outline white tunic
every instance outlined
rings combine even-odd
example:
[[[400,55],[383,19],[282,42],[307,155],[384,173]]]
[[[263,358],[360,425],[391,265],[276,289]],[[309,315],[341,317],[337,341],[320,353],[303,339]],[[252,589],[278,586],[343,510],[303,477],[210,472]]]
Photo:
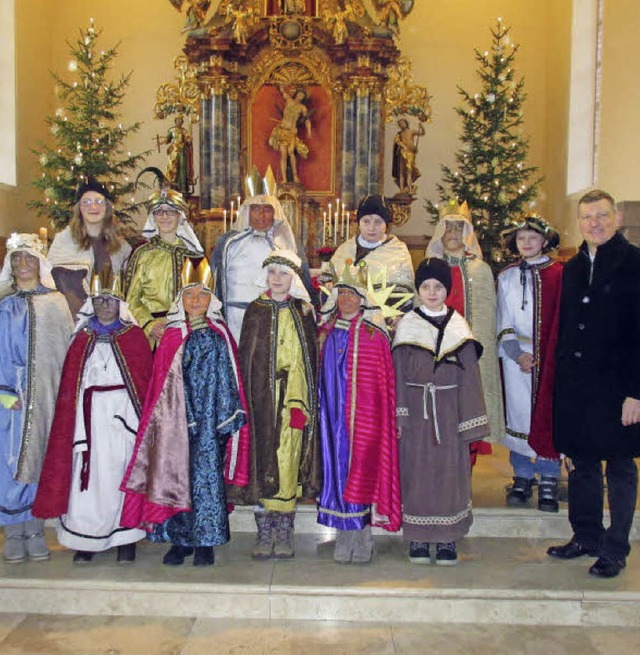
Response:
[[[523,304],[523,286],[521,282],[521,269],[517,266],[513,266],[500,273],[498,277],[497,306],[497,331],[499,336],[498,351],[502,361],[505,399],[506,403],[506,434],[503,440],[504,445],[515,452],[533,458],[537,457],[536,453],[529,445],[527,441],[530,429],[532,406],[532,374],[522,372],[518,363],[507,356],[503,346],[505,341],[517,340],[522,351],[533,354],[534,320],[534,284],[532,271],[526,271],[526,286],[524,290],[524,308]],[[548,261],[548,256],[543,256],[531,264],[539,264]]]
[[[94,350],[85,363],[76,413],[76,424],[73,449],[72,480],[67,513],[60,517],[57,533],[58,543],[72,549],[96,552],[106,550],[112,547],[136,542],[145,536],[144,530],[120,528],[120,521],[124,496],[119,487],[133,452],[138,419],[126,389],[93,392],[91,408],[91,439],[90,472],[88,489],[80,491],[80,480],[83,460],[81,455],[88,449],[83,410],[84,391],[92,386],[125,385],[109,342],[97,341]],[[127,430],[123,421],[133,432]]]

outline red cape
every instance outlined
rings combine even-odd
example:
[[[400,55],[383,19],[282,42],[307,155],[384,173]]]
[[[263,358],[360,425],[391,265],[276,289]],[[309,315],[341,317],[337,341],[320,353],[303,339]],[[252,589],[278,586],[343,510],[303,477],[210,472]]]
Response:
[[[121,489],[126,494],[121,521],[123,527],[142,527],[149,530],[153,524],[164,522],[179,512],[192,510],[189,506],[170,505],[160,504],[150,501],[146,495],[128,488],[129,480],[140,454],[140,450],[155,409],[165,385],[170,368],[178,351],[190,333],[191,328],[183,338],[181,329],[174,328],[166,330],[154,358],[153,372],[149,390],[143,410],[133,455],[124,477]],[[225,468],[225,482],[237,486],[247,486],[249,479],[249,426],[248,421],[240,430],[234,458],[233,439],[228,440],[226,449]],[[231,349],[232,363],[237,373],[239,397],[242,408],[248,416],[246,399],[238,364],[236,344],[226,325],[221,322],[214,322],[207,318],[208,326],[223,337]]]
[[[538,268],[540,282],[534,289],[534,302],[538,313],[534,314],[534,358],[539,364],[534,370],[533,387],[534,399],[528,443],[539,456],[550,459],[558,459],[560,455],[553,446],[553,391],[555,376],[555,354],[558,331],[563,268],[561,263],[551,260]]]
[[[32,511],[33,515],[39,518],[53,518],[67,513],[71,481],[76,412],[83,372],[87,358],[92,351],[96,340],[96,334],[86,327],[76,334],[68,350],[63,369],[49,441],[37,492]],[[128,326],[110,335],[115,356],[136,413],[140,416],[151,374],[152,356],[148,341],[143,331],[138,326]]]
[[[402,522],[398,441],[397,436],[394,368],[388,339],[380,330],[366,323],[353,320],[350,327],[350,343],[355,344],[357,328],[357,348],[350,348],[347,371],[347,421],[353,415],[353,423],[348,426],[352,439],[352,452],[349,473],[343,496],[347,502],[372,505],[372,524],[393,532],[400,529]]]

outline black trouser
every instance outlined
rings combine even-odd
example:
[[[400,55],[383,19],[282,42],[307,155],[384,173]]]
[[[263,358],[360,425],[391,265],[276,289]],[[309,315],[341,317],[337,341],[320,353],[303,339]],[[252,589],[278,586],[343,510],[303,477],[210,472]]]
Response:
[[[636,502],[638,482],[638,473],[635,461],[631,458],[606,459],[607,494],[610,514],[610,526],[606,531],[603,525],[603,499],[604,495],[602,461],[585,457],[584,459],[572,459],[575,468],[569,475],[569,518],[574,534],[574,539],[587,548],[598,549],[600,555],[617,559],[624,559],[630,553],[629,535],[632,525]]]

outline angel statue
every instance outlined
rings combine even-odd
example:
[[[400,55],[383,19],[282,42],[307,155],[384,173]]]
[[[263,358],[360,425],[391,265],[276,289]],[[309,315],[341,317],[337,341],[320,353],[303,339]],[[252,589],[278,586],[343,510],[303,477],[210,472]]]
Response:
[[[211,4],[211,0],[184,0],[170,0],[171,4],[180,12],[185,5],[186,7],[186,18],[183,31],[190,31],[200,28],[204,24],[207,12],[209,9]]]
[[[399,32],[399,23],[400,19],[406,17],[413,8],[414,0],[374,0],[374,6],[378,12],[378,16],[380,23],[386,25],[390,31],[397,35]]]

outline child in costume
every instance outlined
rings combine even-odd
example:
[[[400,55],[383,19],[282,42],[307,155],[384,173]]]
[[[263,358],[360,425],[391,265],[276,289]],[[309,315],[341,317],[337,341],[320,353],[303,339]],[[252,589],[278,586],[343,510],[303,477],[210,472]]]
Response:
[[[250,485],[230,492],[230,499],[241,504],[257,504],[255,515],[259,535],[251,556],[257,559],[277,558],[284,559],[294,557],[293,542],[294,522],[297,496],[314,497],[319,489],[321,476],[316,433],[316,322],[309,296],[302,282],[301,260],[293,251],[275,249],[263,262],[261,273],[255,283],[261,295],[249,305],[244,316],[239,347],[239,361],[248,400],[251,428]]]
[[[415,278],[420,304],[399,321],[393,344],[393,357],[396,375],[397,419],[400,441],[400,464],[403,505],[403,538],[409,545],[409,558],[414,563],[431,563],[430,544],[436,543],[435,564],[448,565],[457,563],[456,541],[467,533],[472,523],[470,475],[469,443],[482,438],[490,432],[477,362],[483,348],[474,338],[465,320],[454,309],[446,307],[445,300],[452,286],[451,269],[446,261],[436,258],[423,260],[418,267]]]
[[[156,542],[170,542],[172,546],[162,559],[165,565],[182,565],[187,556],[194,554],[193,566],[205,566],[214,564],[213,547],[227,542],[230,537],[225,483],[244,486],[247,482],[248,448],[248,431],[245,400],[235,352],[235,344],[220,314],[220,303],[211,291],[211,275],[207,262],[200,263],[195,282],[187,269],[183,274],[183,285],[167,316],[167,327],[155,356],[151,384],[142,415],[133,457],[126,473],[122,487],[126,494],[122,525],[126,527],[142,527],[150,531],[149,540]]]
[[[355,279],[347,266],[342,276],[333,287],[321,313],[321,353],[319,383],[319,425],[323,464],[323,487],[318,500],[318,523],[338,529],[333,559],[340,563],[366,563],[372,559],[375,548],[370,525],[380,526],[389,531],[397,531],[401,523],[401,504],[399,478],[397,433],[395,423],[395,397],[394,378],[388,334],[381,308],[367,290],[362,280]]]
[[[190,206],[180,193],[170,188],[163,188],[150,194],[148,202],[148,216],[142,234],[148,241],[135,249],[131,256],[126,270],[125,283],[125,295],[131,312],[155,349],[160,341],[167,323],[167,313],[180,286],[180,276],[184,263],[190,258],[197,261],[204,256],[203,249],[187,219]],[[165,182],[162,176],[161,184]]]
[[[553,412],[553,391],[555,375],[555,348],[557,339],[562,279],[562,264],[551,260],[546,253],[556,248],[559,243],[559,233],[542,218],[532,213],[502,232],[505,245],[511,252],[519,254],[521,259],[503,270],[498,277],[498,298],[497,321],[499,353],[502,361],[507,424],[503,444],[510,449],[510,460],[514,474],[514,482],[507,490],[506,503],[511,506],[525,506],[531,497],[535,474],[540,476],[538,491],[538,509],[550,512],[559,512],[557,482],[560,472],[560,455],[553,446],[552,416]]]
[[[136,543],[146,535],[140,529],[123,529],[120,524],[124,495],[120,490],[120,483],[132,455],[138,423],[151,375],[152,353],[144,333],[136,324],[120,294],[119,279],[110,275],[93,276],[90,296],[81,309],[64,365],[48,447],[33,511],[40,518],[60,518],[56,527],[59,544],[76,550],[73,561],[78,564],[89,563],[95,554],[117,546],[117,561],[122,563],[135,561]]]
[[[7,253],[0,276],[0,525],[4,526],[4,559],[9,562],[48,559],[50,554],[45,540],[42,520],[33,517],[32,508],[47,446],[63,364],[73,323],[65,297],[54,289],[50,263],[45,259],[45,246],[36,234],[13,234],[7,240]]]

